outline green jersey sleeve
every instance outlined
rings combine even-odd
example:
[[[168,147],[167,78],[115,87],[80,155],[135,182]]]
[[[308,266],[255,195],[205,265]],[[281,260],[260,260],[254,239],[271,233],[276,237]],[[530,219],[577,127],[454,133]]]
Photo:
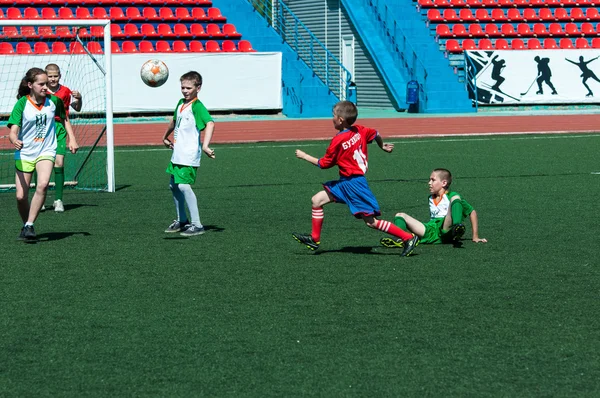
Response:
[[[197,129],[201,131],[205,129],[207,123],[214,121],[206,108],[200,100],[194,102],[192,106],[192,111],[194,116]]]
[[[63,123],[67,120],[66,115],[65,107],[63,101],[58,97],[53,95],[48,99],[54,103],[56,107],[55,114],[55,119],[61,123],[65,124]]]
[[[175,109],[173,117],[173,121],[176,123],[177,122],[177,118],[178,110],[180,106],[184,101],[183,97],[182,99],[179,100]]]
[[[8,120],[7,127],[9,128],[14,125],[21,127],[22,125],[22,118],[26,103],[27,99],[27,96],[22,96],[17,102],[14,106],[12,111]]]
[[[466,201],[459,193],[455,192],[448,192],[447,195],[450,200],[451,200],[451,198],[457,195],[461,197],[461,202],[463,209],[463,217],[467,217],[471,214],[474,209],[471,204]]]

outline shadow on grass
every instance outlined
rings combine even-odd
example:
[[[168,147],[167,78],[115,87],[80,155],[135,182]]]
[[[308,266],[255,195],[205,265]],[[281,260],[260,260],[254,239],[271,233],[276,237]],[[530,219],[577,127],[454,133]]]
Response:
[[[205,231],[210,232],[215,232],[219,233],[224,231],[226,229],[224,228],[213,225],[204,225],[204,227]],[[188,237],[182,236],[178,233],[171,233],[170,236],[166,236],[162,239],[169,240],[184,240],[190,238]]]
[[[65,239],[75,235],[90,236],[92,235],[88,232],[50,232],[48,233],[44,233],[37,235],[37,239],[33,240],[24,240],[23,242],[30,244],[41,243],[59,240]]]
[[[340,249],[332,250],[319,250],[313,253],[314,255],[318,255],[332,253],[340,253],[361,254],[365,254],[380,255],[384,253],[373,251],[373,246],[347,246]]]

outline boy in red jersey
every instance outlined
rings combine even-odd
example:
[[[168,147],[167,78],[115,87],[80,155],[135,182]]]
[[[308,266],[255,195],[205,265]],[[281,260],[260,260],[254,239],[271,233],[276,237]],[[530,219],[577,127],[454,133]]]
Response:
[[[78,112],[82,109],[82,95],[77,91],[72,91],[67,87],[60,84],[61,75],[59,66],[52,63],[45,67],[46,74],[48,75],[48,90],[50,94],[53,94],[62,100],[65,106],[66,115],[68,120],[69,112],[69,106]],[[64,180],[64,160],[66,152],[66,132],[62,130],[57,130],[57,150],[54,168],[55,180],[55,191],[54,212],[64,212],[63,196]]]
[[[394,144],[384,144],[383,140],[376,130],[354,124],[359,113],[354,103],[347,101],[340,101],[333,107],[333,122],[335,129],[339,131],[332,140],[323,158],[316,158],[296,149],[296,157],[302,159],[323,169],[331,168],[338,165],[341,179],[324,183],[324,189],[312,197],[312,231],[310,235],[294,233],[293,237],[299,242],[305,245],[312,250],[318,250],[323,220],[323,206],[333,202],[347,204],[352,214],[357,218],[361,218],[368,227],[380,230],[402,240],[403,244],[402,256],[408,256],[413,252],[419,241],[419,237],[403,230],[390,222],[376,219],[381,213],[377,202],[367,183],[365,176],[368,166],[367,145],[374,140],[383,151],[390,153],[394,149]]]

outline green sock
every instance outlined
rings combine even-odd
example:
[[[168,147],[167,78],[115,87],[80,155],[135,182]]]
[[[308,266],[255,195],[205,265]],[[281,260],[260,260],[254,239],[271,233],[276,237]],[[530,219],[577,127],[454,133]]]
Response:
[[[460,224],[463,222],[463,209],[462,202],[459,198],[451,203],[451,211],[452,223],[453,225]]]
[[[61,202],[63,198],[64,178],[64,167],[56,167],[54,168],[55,178],[55,200],[61,200]]]
[[[394,219],[394,224],[398,227],[405,231],[408,231],[407,225],[403,217],[397,216]]]

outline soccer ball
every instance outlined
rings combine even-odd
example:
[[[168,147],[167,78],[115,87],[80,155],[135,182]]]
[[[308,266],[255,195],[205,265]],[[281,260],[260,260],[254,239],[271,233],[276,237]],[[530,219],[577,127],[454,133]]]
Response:
[[[163,85],[167,81],[169,74],[168,68],[164,62],[159,60],[148,60],[142,65],[140,73],[142,81],[147,85],[151,87],[158,87]]]

